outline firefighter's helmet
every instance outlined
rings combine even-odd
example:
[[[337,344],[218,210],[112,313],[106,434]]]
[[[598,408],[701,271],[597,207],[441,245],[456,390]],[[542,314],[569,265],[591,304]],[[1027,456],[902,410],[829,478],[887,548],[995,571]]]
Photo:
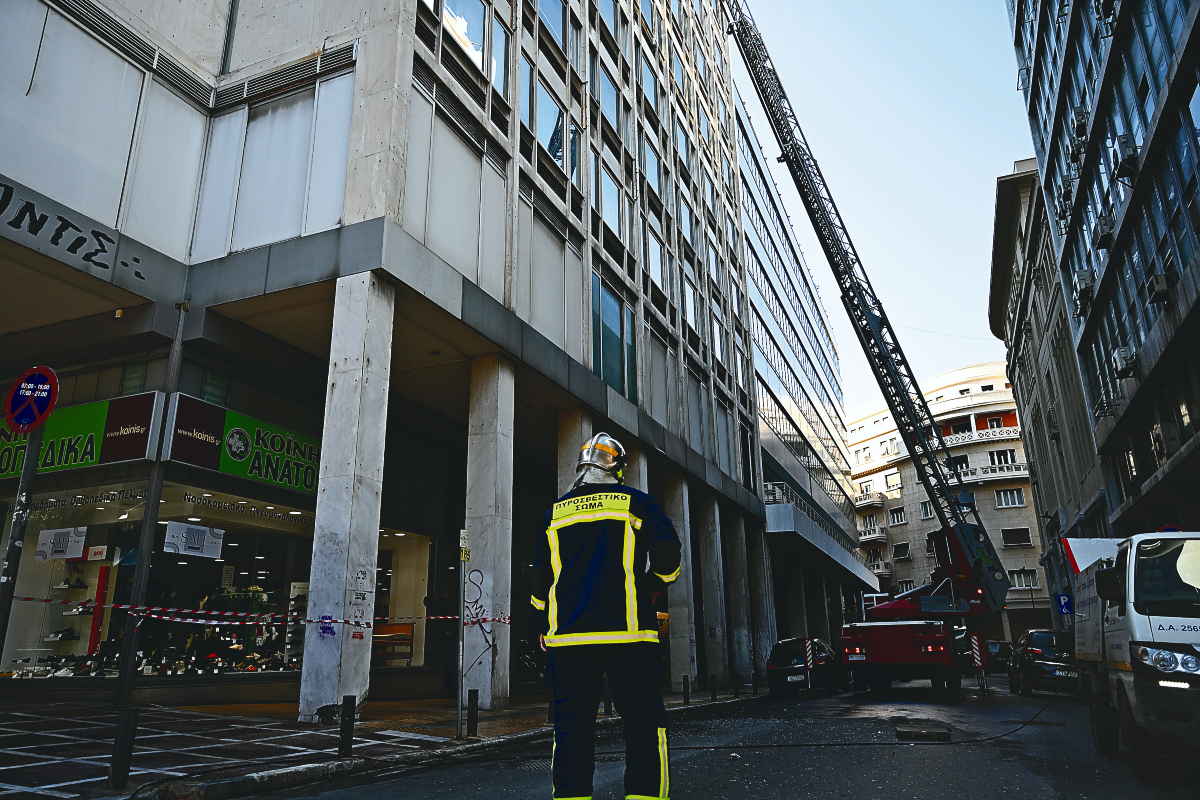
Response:
[[[619,441],[603,432],[595,435],[582,446],[577,467],[577,472],[581,472],[590,467],[602,470],[620,479],[626,464],[626,451]]]

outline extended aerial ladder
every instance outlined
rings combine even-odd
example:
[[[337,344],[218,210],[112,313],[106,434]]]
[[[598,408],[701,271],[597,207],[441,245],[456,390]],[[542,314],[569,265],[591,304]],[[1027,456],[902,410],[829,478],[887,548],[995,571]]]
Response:
[[[759,31],[744,0],[730,0],[731,28],[782,153],[779,160],[787,165],[839,287],[843,303],[942,529],[932,536],[938,566],[930,583],[871,610],[872,619],[918,619],[961,618],[1004,607],[1009,583],[992,544],[979,517],[974,501],[951,462],[949,452],[879,299],[871,285],[827,185],[806,140]]]

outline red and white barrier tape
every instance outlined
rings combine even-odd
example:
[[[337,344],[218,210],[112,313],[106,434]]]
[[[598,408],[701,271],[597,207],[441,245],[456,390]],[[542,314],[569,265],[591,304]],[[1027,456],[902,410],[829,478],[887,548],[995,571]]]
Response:
[[[304,615],[264,612],[242,612],[142,606],[127,604],[102,604],[86,600],[82,601],[26,597],[15,597],[15,601],[38,602],[48,604],[73,605],[87,610],[96,609],[126,610],[137,616],[175,622],[198,624],[210,626],[231,625],[279,625],[302,624],[346,624],[358,627],[371,628],[373,622],[432,620],[458,620],[459,616],[421,616],[375,617],[370,620],[310,619]],[[490,623],[511,624],[511,616],[492,617],[467,618],[463,625],[473,625]],[[168,614],[203,614],[209,616],[234,617],[243,619],[198,619],[170,616]]]

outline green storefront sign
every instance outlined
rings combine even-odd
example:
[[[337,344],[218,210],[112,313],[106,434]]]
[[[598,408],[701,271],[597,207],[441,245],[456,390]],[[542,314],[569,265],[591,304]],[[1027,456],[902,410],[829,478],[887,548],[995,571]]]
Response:
[[[186,395],[172,395],[168,417],[168,432],[165,459],[310,494],[316,493],[320,454],[320,440],[276,424],[268,423]]]
[[[99,466],[150,458],[153,444],[157,445],[157,431],[162,409],[162,393],[149,392],[141,394],[56,409],[45,423],[43,445],[38,457],[38,472],[43,473]],[[0,479],[19,477],[26,455],[28,436],[15,434],[0,419]]]

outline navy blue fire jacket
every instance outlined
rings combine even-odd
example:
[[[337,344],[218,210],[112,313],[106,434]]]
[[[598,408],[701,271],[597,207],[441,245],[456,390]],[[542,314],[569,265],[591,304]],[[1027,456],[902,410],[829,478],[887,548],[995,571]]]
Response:
[[[673,525],[648,494],[623,485],[585,485],[564,495],[544,517],[544,536],[538,537],[533,568],[533,590],[531,602],[536,609],[548,611],[547,647],[557,646],[648,641],[658,641],[657,617],[650,597],[680,576],[681,543]]]

